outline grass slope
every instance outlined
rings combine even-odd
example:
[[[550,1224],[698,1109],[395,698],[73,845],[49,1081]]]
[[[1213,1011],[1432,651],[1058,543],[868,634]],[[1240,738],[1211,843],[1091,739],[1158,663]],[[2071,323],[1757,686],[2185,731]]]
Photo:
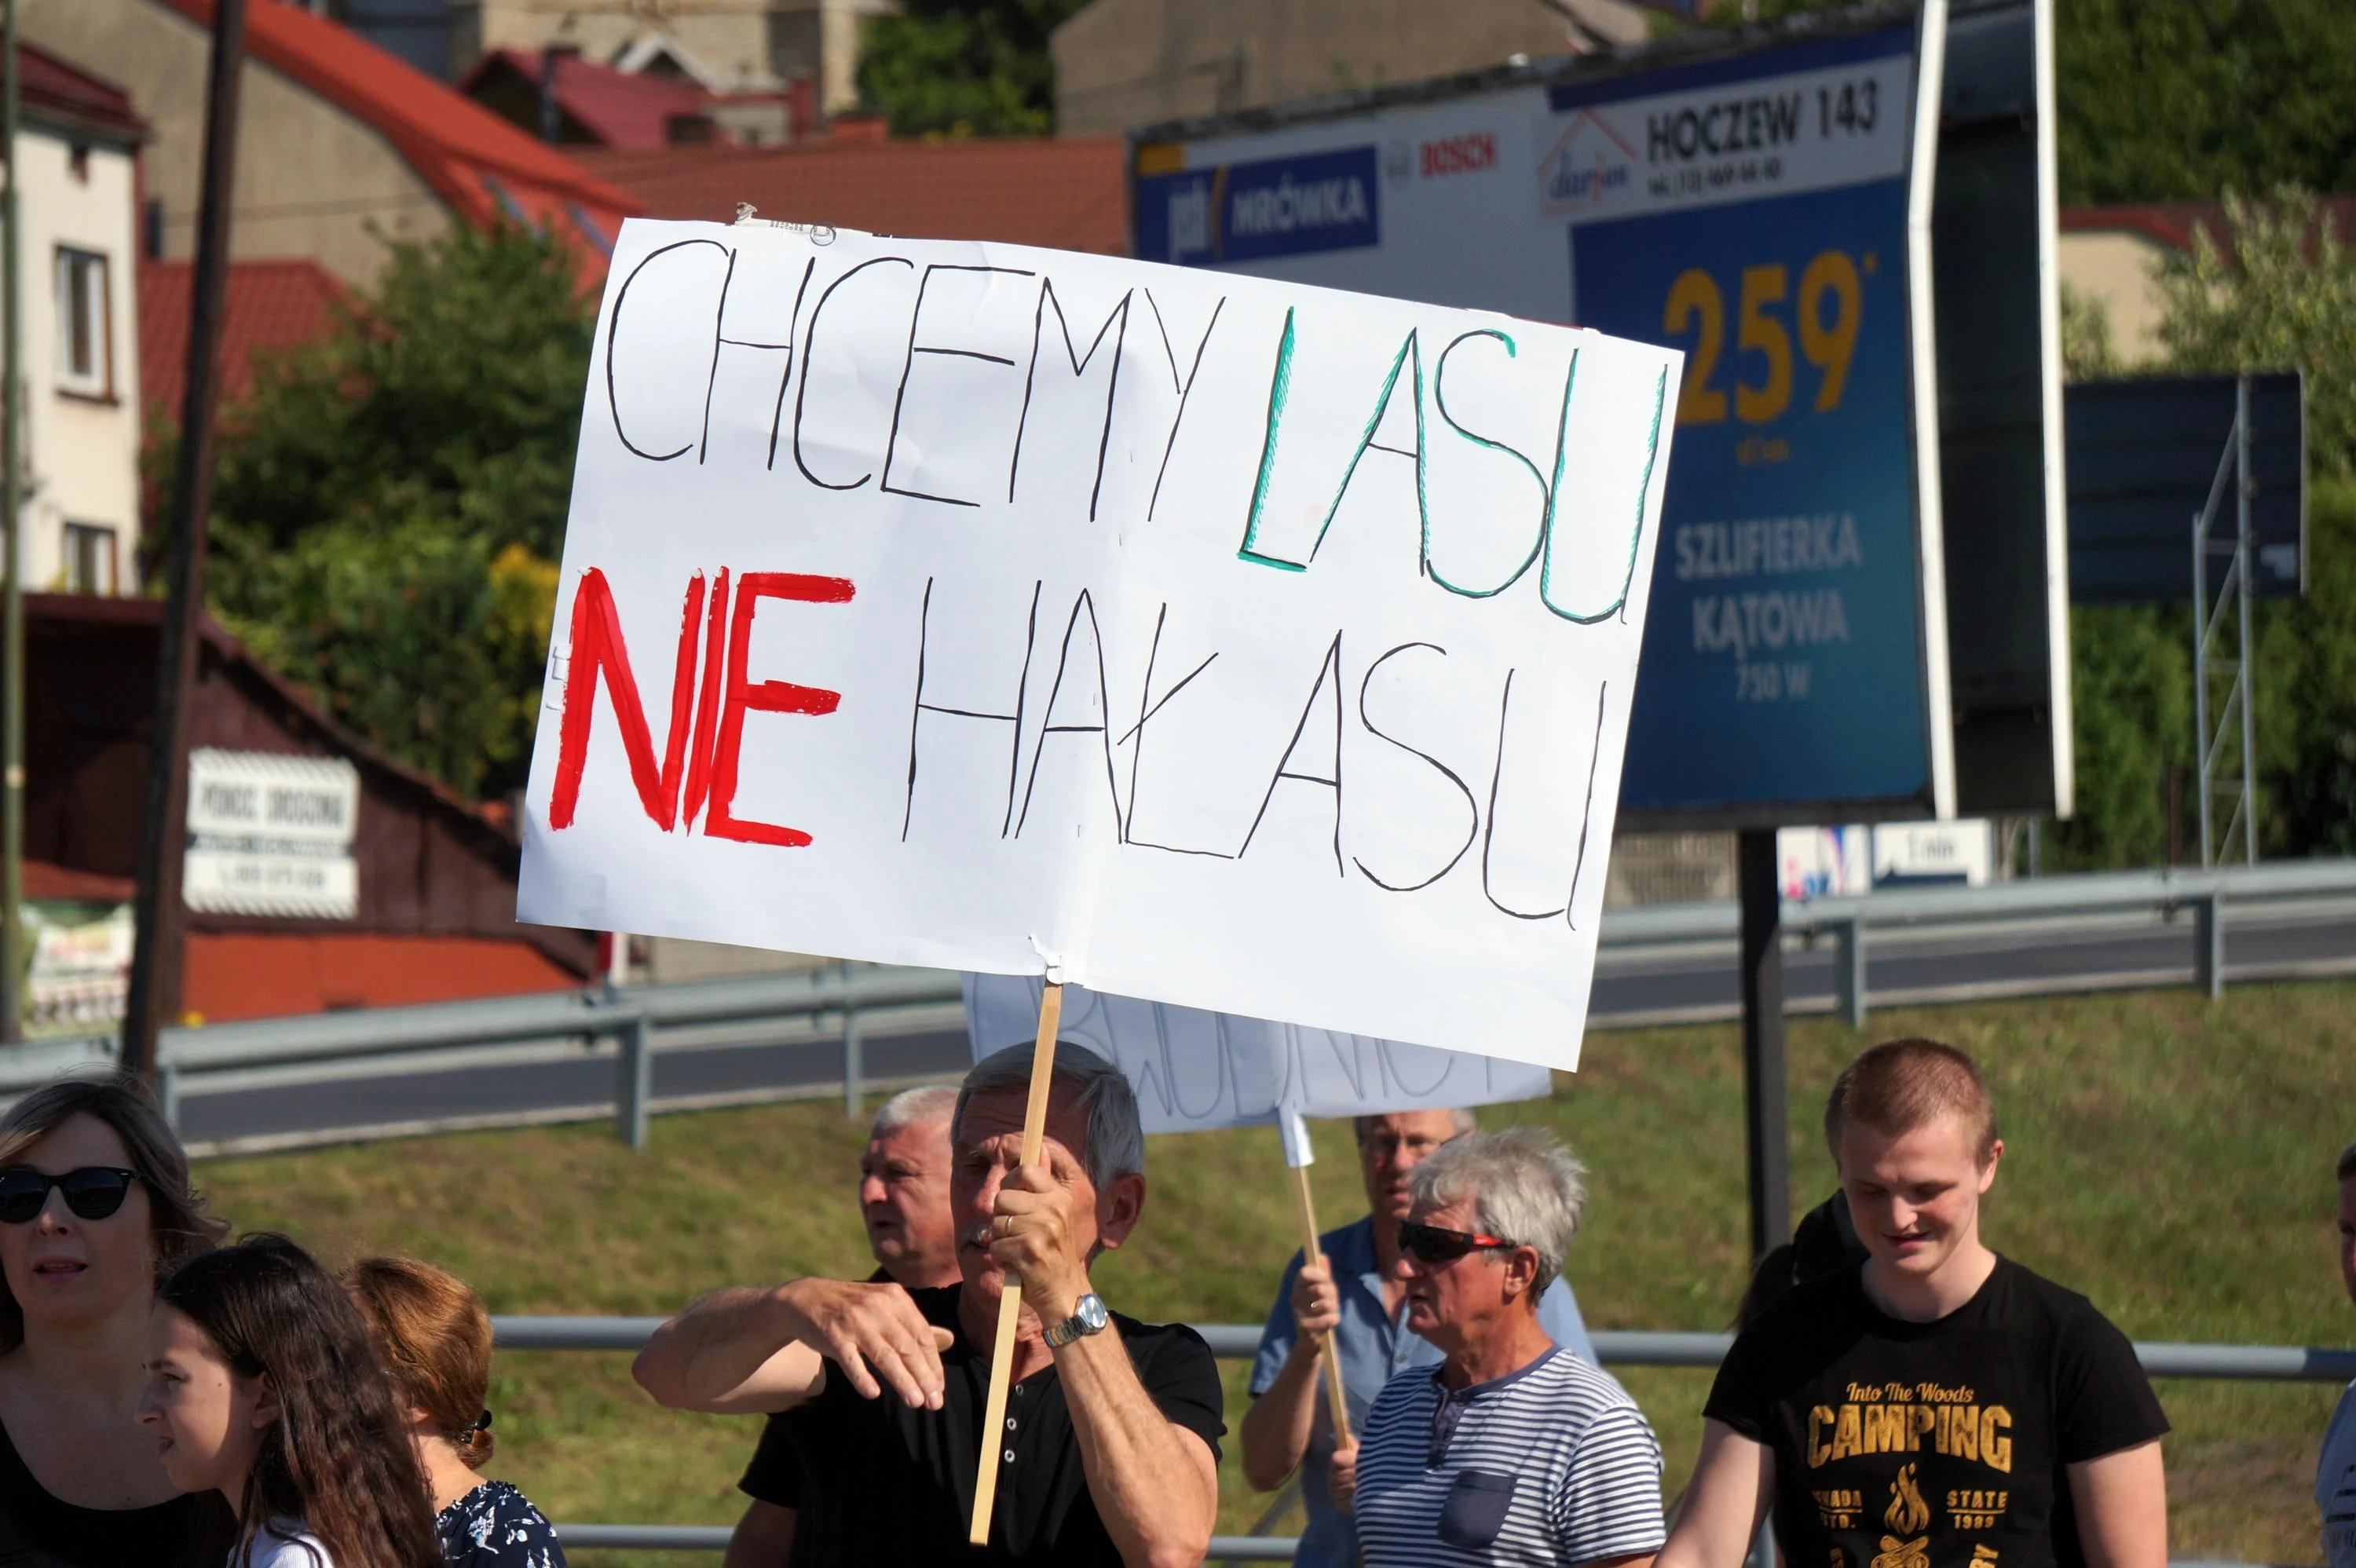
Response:
[[[2333,1264],[2331,1160],[2356,1132],[2356,984],[2237,988],[2220,1008],[2180,990],[1878,1015],[1869,1038],[1932,1033],[1976,1052],[1996,1084],[2008,1148],[1985,1224],[1997,1248],[2085,1292],[2135,1338],[2345,1345],[2356,1333]],[[598,1125],[466,1135],[204,1164],[198,1179],[241,1228],[286,1230],[338,1261],[375,1250],[406,1253],[452,1267],[503,1312],[662,1313],[720,1284],[869,1267],[849,1188],[860,1136],[834,1104],[813,1103],[661,1118],[648,1153],[634,1157]],[[1569,1272],[1595,1328],[1723,1328],[1744,1278],[1740,1057],[1730,1026],[1598,1034],[1550,1100],[1499,1108],[1486,1120],[1556,1126],[1590,1165],[1592,1198]],[[664,1413],[637,1393],[621,1355],[503,1354],[493,1395],[501,1473],[559,1520],[728,1522],[742,1508],[733,1483],[755,1435],[749,1422]],[[1109,1300],[1147,1319],[1258,1320],[1293,1241],[1279,1144],[1271,1130],[1155,1139],[1149,1157],[1152,1194],[1141,1235],[1097,1275]],[[2171,1381],[2159,1385],[2176,1430],[2169,1444],[2174,1556],[2284,1563],[2319,1560],[2310,1488],[2320,1433],[2336,1391],[2319,1386]],[[1833,1072],[1866,1040],[1828,1020],[1794,1021],[1790,1045],[1795,1205],[1818,1201],[1832,1179],[1812,1124]],[[1691,1466],[1707,1374],[1630,1368],[1621,1375],[1661,1432],[1675,1492]],[[1324,1224],[1359,1213],[1345,1128],[1324,1127],[1315,1184]],[[1223,1470],[1222,1531],[1247,1530],[1268,1501],[1244,1489],[1231,1443]],[[679,1554],[583,1553],[584,1568],[692,1563]],[[1230,1427],[1235,1425],[1243,1368],[1229,1365]]]

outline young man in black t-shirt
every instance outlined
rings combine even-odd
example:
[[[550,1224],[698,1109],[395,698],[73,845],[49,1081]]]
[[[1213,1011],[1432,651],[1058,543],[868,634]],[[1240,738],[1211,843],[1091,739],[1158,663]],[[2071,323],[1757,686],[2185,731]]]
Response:
[[[1786,1562],[1810,1568],[2166,1568],[2166,1502],[2159,1440],[2169,1425],[2126,1339],[2085,1299],[1991,1252],[1978,1237],[1978,1200],[1992,1186],[2002,1148],[1986,1084],[1969,1057],[1938,1042],[1902,1040],[1869,1049],[1842,1072],[1826,1104],[1826,1131],[1868,1260],[1863,1266],[1798,1285],[1739,1335],[1708,1402],[1702,1450],[1682,1509],[1655,1568],[1738,1568],[1770,1508]]]

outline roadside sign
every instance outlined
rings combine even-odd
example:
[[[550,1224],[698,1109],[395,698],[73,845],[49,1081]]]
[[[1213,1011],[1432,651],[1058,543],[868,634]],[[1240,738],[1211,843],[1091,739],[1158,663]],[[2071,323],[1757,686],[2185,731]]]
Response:
[[[1917,453],[1913,431],[1936,425],[1916,399],[1910,324],[1929,316],[1908,265],[1916,31],[1903,26],[1547,91],[1558,134],[1540,165],[1541,198],[1569,226],[1571,315],[1603,330],[1680,344],[1691,355],[1677,412],[1679,453],[1664,504],[1664,549],[1622,799],[1631,810],[1845,802],[1901,809],[1944,805],[1952,785],[1942,731],[1927,716],[1944,709],[1945,638],[1925,624],[1925,603],[1940,602],[1936,453]]]
[[[2180,605],[2194,596],[2190,527],[2219,491],[2209,534],[2221,542],[2231,542],[2237,523],[2230,474],[2220,486],[2220,468],[2230,464],[2238,379],[2229,375],[2086,382],[2071,385],[2065,394],[2069,488],[2069,539],[2072,598],[2079,603],[2153,603]],[[2250,376],[2250,453],[2253,591],[2262,597],[2297,597],[2306,590],[2306,422],[2303,377],[2294,371]],[[1692,448],[1680,441],[1680,462],[1688,460]]]
[[[1139,132],[1134,149],[1134,235],[1141,257],[1561,320],[1681,348],[1689,356],[1622,797],[1628,827],[1746,826],[2069,808],[2068,686],[2051,215],[2050,11],[2044,0],[1931,5],[1792,20],[1772,34],[1713,35]]]

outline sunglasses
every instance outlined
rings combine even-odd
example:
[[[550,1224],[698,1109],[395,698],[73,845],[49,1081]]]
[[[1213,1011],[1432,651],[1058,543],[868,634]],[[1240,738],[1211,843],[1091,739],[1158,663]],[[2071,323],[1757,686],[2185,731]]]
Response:
[[[1435,1266],[1448,1264],[1476,1250],[1513,1249],[1517,1243],[1492,1236],[1412,1222],[1402,1221],[1398,1231],[1400,1249],[1427,1264]]]
[[[138,1174],[127,1169],[87,1166],[56,1176],[23,1167],[0,1171],[0,1223],[21,1224],[33,1221],[44,1210],[50,1189],[60,1190],[71,1213],[85,1220],[101,1220],[117,1213]]]

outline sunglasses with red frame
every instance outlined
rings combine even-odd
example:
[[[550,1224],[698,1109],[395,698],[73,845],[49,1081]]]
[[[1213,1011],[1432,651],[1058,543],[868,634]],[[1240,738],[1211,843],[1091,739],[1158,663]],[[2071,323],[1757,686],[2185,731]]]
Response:
[[[1513,1249],[1519,1243],[1493,1236],[1403,1221],[1398,1227],[1399,1248],[1428,1265],[1438,1266],[1448,1264],[1476,1250]]]

